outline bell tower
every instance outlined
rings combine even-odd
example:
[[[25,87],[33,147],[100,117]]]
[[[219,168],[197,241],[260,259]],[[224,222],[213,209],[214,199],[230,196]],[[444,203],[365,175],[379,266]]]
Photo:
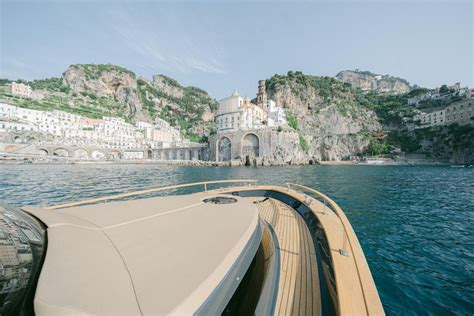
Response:
[[[258,85],[257,104],[257,106],[261,108],[265,111],[267,111],[267,98],[266,91],[265,80],[259,80]]]

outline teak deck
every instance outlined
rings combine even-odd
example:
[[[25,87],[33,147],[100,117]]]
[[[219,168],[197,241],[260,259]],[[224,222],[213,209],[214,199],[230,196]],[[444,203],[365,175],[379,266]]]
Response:
[[[210,181],[184,184],[155,188],[51,206],[43,208],[22,208],[44,221],[50,230],[55,230],[68,223],[69,232],[80,226],[93,231],[114,231],[123,226],[137,222],[139,217],[145,220],[158,218],[159,213],[176,215],[193,213],[198,216],[188,220],[189,227],[183,228],[182,219],[177,222],[175,232],[185,231],[189,234],[179,234],[182,245],[174,245],[171,249],[179,249],[182,257],[182,249],[194,244],[187,241],[186,236],[193,236],[193,241],[202,246],[202,251],[191,247],[190,251],[204,253],[216,249],[208,242],[196,242],[195,234],[208,231],[202,227],[209,225],[213,229],[218,229],[221,237],[229,235],[228,229],[235,227],[235,219],[231,219],[225,212],[220,211],[204,216],[198,212],[190,212],[190,207],[183,207],[187,199],[198,198],[245,191],[268,192],[282,194],[303,204],[322,228],[327,242],[326,249],[334,273],[331,280],[333,287],[329,289],[337,315],[384,315],[384,311],[366,259],[356,235],[342,209],[331,199],[319,191],[289,182],[286,187],[271,185],[258,185],[256,180],[239,180]],[[270,238],[276,242],[278,253],[278,275],[274,274],[279,281],[276,293],[274,314],[283,315],[322,315],[319,273],[318,263],[313,240],[305,221],[297,211],[275,199],[265,198],[263,193],[260,197],[248,198],[242,197],[253,212],[251,229],[246,231],[246,236],[250,238],[255,249],[240,248],[240,253],[250,257],[249,253],[255,253],[261,236],[261,227],[259,217],[272,226],[271,233],[273,237],[268,236],[268,226],[263,232],[263,238]],[[110,201],[167,190],[203,186],[204,192],[190,195],[115,202]],[[147,236],[139,236],[144,230],[137,230],[127,236],[125,242],[130,243],[130,238],[140,238],[132,245],[139,245],[150,240],[163,240],[156,233],[168,228],[169,224],[154,228]],[[75,212],[74,207],[88,205],[99,227],[89,227],[91,223],[81,218],[89,216],[82,206],[76,216],[65,218],[68,212]],[[151,282],[155,285],[163,285],[165,294],[170,292],[166,280],[173,273],[164,273],[159,282]],[[261,243],[267,246],[264,258],[269,263],[275,249],[268,242]],[[240,183],[244,185],[208,190],[209,185],[219,185],[225,183]],[[144,312],[159,313],[163,306],[152,306]],[[226,276],[232,274],[226,281],[238,280],[235,273],[229,268]],[[90,287],[72,287],[67,289],[85,289],[84,295],[91,295]],[[111,284],[117,279],[115,274],[111,282],[98,282],[116,290]],[[109,295],[113,302],[112,306],[118,308],[117,295]],[[68,299],[79,297],[65,291],[60,291]],[[143,262],[158,262],[155,260],[140,261],[138,272],[143,272]],[[233,261],[239,258],[239,251],[233,251]],[[149,304],[156,303],[156,294],[149,299]],[[122,210],[118,216],[114,209],[118,204]],[[169,266],[174,270],[188,271],[186,269],[177,269],[173,262]],[[78,305],[95,300],[80,299]],[[80,245],[85,247],[89,244],[78,238]],[[147,245],[143,249],[158,249],[153,245]],[[231,259],[225,261],[228,267],[233,267]],[[96,271],[81,267],[80,272]],[[89,279],[97,281],[104,273]],[[239,211],[233,214],[237,216],[243,211],[237,203]],[[264,202],[251,205],[249,200]],[[153,265],[148,274],[158,270]],[[57,270],[50,274],[57,279]],[[92,261],[95,256],[83,256]],[[195,263],[194,258],[183,262]],[[64,256],[57,257],[59,265]],[[221,278],[212,278],[215,282],[225,279]],[[101,299],[100,309],[106,307]],[[71,274],[69,269],[66,276],[78,276]],[[202,205],[202,201],[189,206]],[[172,284],[182,284],[174,279]],[[201,300],[209,301],[203,294]],[[137,212],[137,205],[140,205],[141,212]],[[200,211],[206,213],[209,206]],[[151,281],[149,274],[144,280]],[[211,286],[206,285],[206,289],[212,290]],[[221,298],[220,303],[229,301]],[[57,212],[50,212],[46,210],[60,210]],[[226,269],[220,269],[223,276]],[[203,291],[193,291],[193,293],[203,293]],[[111,292],[103,290],[101,294]],[[217,241],[214,237],[209,242]],[[114,213],[108,215],[107,210]],[[143,291],[146,295],[151,291]],[[125,252],[131,247],[125,247]],[[75,248],[73,254],[78,254]],[[172,204],[170,199],[175,199]],[[150,253],[145,251],[143,255]]]
[[[274,229],[278,239],[281,256],[280,269],[279,293],[277,298],[276,315],[321,315],[321,306],[318,271],[314,245],[309,230],[303,219],[295,210],[280,202],[272,199],[269,199],[264,202],[256,204],[261,217],[267,221]]]

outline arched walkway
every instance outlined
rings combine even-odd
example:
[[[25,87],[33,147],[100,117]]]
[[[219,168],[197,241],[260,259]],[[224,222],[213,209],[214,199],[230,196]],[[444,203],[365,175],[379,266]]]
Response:
[[[49,154],[47,150],[42,148],[38,149],[34,152],[38,155],[43,156],[48,156]]]
[[[106,156],[102,151],[96,150],[92,152],[91,157],[96,160],[100,160],[105,159]]]
[[[77,149],[74,153],[74,157],[76,158],[83,159],[88,159],[89,157],[89,156],[88,152],[84,149],[82,148]]]
[[[121,157],[122,156],[120,151],[116,150],[113,150],[108,153],[108,158],[114,160],[120,159]]]
[[[232,152],[232,145],[230,139],[226,137],[222,137],[218,142],[217,146],[217,150],[218,156],[217,154],[218,161],[230,161],[232,158],[231,154]]]
[[[53,154],[54,156],[65,157],[69,157],[69,153],[66,149],[62,148],[58,148],[54,150]]]

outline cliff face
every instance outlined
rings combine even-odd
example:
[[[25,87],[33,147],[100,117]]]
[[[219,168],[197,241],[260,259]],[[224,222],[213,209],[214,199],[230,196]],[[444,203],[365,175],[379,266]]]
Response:
[[[359,71],[345,70],[347,71],[342,71],[337,74],[336,78],[344,82],[349,83],[355,88],[359,88],[363,91],[367,92],[372,91],[380,93],[408,93],[411,89],[409,82],[403,79],[387,75],[380,75],[376,74],[366,71]]]
[[[157,118],[165,119],[173,126],[180,128],[185,137],[195,141],[207,136],[214,127],[214,112],[217,108],[217,102],[208,95],[206,91],[198,88],[182,86],[176,81],[163,75],[154,75],[152,81],[142,78],[137,78],[134,73],[124,68],[113,65],[89,65],[72,65],[64,72],[62,80],[65,86],[75,95],[80,95],[84,98],[99,100],[113,99],[123,116],[132,121],[141,121],[152,122]]]
[[[94,98],[111,97],[124,107],[125,115],[136,120],[146,121],[150,121],[150,116],[144,111],[138,95],[136,78],[135,74],[121,67],[109,65],[71,65],[63,74],[63,78],[64,84],[70,88],[73,93],[80,94]]]
[[[455,164],[474,164],[474,125],[465,125],[461,126],[457,125],[449,125],[451,126],[439,127],[434,127],[412,131],[407,135],[416,146],[413,151],[413,153],[421,154],[427,157],[444,161],[448,161]]]
[[[276,75],[267,80],[267,90],[268,96],[286,109],[290,126],[299,133],[303,139],[302,144],[306,141],[308,146],[307,151],[309,156],[319,160],[339,160],[351,155],[354,155],[363,151],[370,141],[369,135],[382,129],[374,112],[359,105],[349,85],[329,77],[308,76],[298,72],[290,72],[285,76]]]

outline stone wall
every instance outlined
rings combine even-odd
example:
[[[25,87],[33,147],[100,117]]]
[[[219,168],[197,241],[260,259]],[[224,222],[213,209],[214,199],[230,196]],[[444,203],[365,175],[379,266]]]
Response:
[[[274,127],[241,131],[220,133],[209,138],[209,160],[222,163],[229,163],[229,165],[252,165],[256,166],[267,165],[300,164],[304,164],[309,163],[310,158],[300,147],[298,133],[287,130],[279,131]]]

